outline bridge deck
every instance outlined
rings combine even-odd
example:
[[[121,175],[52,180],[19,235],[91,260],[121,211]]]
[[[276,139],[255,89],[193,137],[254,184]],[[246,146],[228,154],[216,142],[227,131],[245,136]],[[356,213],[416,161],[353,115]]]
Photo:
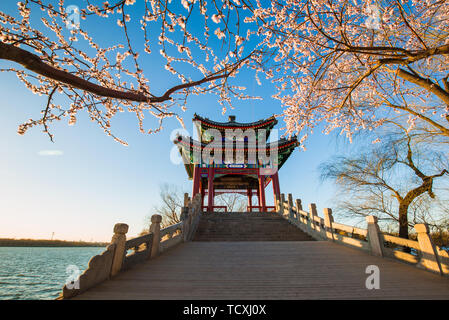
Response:
[[[449,280],[398,262],[369,255],[357,250],[328,242],[314,241],[304,242],[294,241],[270,242],[190,242],[182,244],[166,253],[148,262],[135,267],[75,298],[78,299],[270,299],[449,299]],[[377,265],[380,270],[380,290],[368,290],[365,286],[367,275],[364,271],[368,265]]]

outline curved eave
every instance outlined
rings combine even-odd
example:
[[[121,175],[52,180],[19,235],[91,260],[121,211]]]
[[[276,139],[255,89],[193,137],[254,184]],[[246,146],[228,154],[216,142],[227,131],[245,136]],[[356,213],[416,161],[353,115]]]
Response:
[[[271,129],[277,124],[277,120],[274,116],[254,122],[250,123],[241,123],[233,121],[225,122],[219,122],[213,121],[207,118],[203,118],[195,113],[194,116],[193,121],[197,121],[201,123],[202,127],[206,129],[211,128],[222,130],[239,128],[240,129],[258,129],[262,128]]]
[[[298,145],[299,147],[299,142],[298,142],[295,137],[295,142],[284,148],[283,151],[280,155],[280,159],[278,159],[278,170],[280,169],[290,156],[291,154]]]

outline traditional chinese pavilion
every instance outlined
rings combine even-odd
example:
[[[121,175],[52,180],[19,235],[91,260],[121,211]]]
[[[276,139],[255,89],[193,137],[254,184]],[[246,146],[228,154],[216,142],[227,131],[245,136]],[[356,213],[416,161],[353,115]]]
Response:
[[[193,119],[200,141],[194,139],[190,137],[178,136],[174,142],[177,146],[184,162],[189,179],[193,180],[192,198],[200,192],[203,200],[203,208],[210,212],[214,211],[214,196],[219,194],[232,192],[247,195],[248,199],[248,211],[255,209],[264,212],[274,207],[267,207],[266,202],[265,189],[271,181],[275,200],[280,194],[278,172],[293,151],[300,144],[295,137],[288,139],[281,139],[274,142],[268,142],[270,132],[277,123],[275,116],[252,123],[240,123],[235,121],[235,116],[229,116],[229,121],[223,123],[213,121],[195,114]],[[229,139],[226,133],[240,131],[244,133],[243,139]],[[261,152],[271,155],[269,162],[261,162],[259,156]],[[230,149],[230,145],[234,156],[231,162],[224,156]],[[252,196],[257,194],[258,202],[257,206],[252,205]],[[211,136],[210,132],[220,133],[220,139]],[[223,155],[222,159],[214,157],[220,153]],[[255,132],[255,138],[249,134],[249,132]],[[212,154],[210,158],[205,157],[204,154]],[[204,205],[207,194],[207,206]],[[244,157],[237,157],[238,152]]]

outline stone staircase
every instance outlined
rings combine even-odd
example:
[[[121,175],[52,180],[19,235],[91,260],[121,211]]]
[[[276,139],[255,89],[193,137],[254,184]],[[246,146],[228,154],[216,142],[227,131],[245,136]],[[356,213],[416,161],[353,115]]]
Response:
[[[192,241],[313,241],[314,239],[296,227],[292,225],[286,220],[275,213],[268,212],[262,213],[233,212],[231,213],[204,213],[199,222],[197,231]]]

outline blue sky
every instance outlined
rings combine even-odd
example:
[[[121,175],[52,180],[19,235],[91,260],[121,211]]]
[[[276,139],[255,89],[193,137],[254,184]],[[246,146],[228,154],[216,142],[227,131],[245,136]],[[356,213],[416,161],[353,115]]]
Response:
[[[41,128],[32,128],[23,137],[16,134],[18,125],[33,117],[37,117],[47,98],[34,95],[24,87],[14,74],[1,73],[0,78],[1,103],[0,132],[1,136],[0,161],[0,237],[27,238],[50,238],[53,231],[57,239],[78,240],[110,241],[113,225],[119,221],[130,225],[129,236],[136,236],[144,227],[145,218],[153,213],[153,208],[159,202],[159,186],[165,183],[178,185],[190,191],[192,183],[188,179],[183,165],[175,165],[170,160],[170,152],[173,146],[169,136],[180,126],[176,119],[168,119],[161,134],[146,135],[140,134],[134,114],[120,113],[112,122],[113,133],[128,142],[129,146],[125,147],[104,134],[102,130],[81,113],[75,126],[68,126],[66,119],[52,126],[55,142],[51,142]],[[302,199],[304,205],[316,201],[320,216],[323,207],[331,207],[334,190],[330,184],[320,184],[317,166],[335,153],[350,148],[346,142],[336,143],[337,139],[333,136],[323,136],[318,130],[306,141],[307,151],[296,150],[280,171],[281,191]],[[258,86],[253,78],[244,73],[241,82],[246,84],[249,93],[262,96],[264,101],[245,101],[235,104],[236,108],[223,115],[215,96],[192,97],[189,101],[187,112],[176,110],[184,118],[188,131],[192,132],[191,120],[194,112],[217,121],[227,121],[227,117],[232,114],[241,122],[251,122],[283,112],[280,103],[269,96],[273,93],[270,83],[262,80],[262,86]],[[151,74],[151,87],[160,93],[170,85],[178,84],[164,69],[156,55],[154,59],[147,59],[142,63],[145,74]],[[110,40],[112,32],[100,28],[98,35]],[[11,63],[0,61],[0,68],[15,66]],[[272,202],[271,187],[267,192],[268,203]],[[45,155],[44,151],[58,151],[58,155]],[[278,129],[283,127],[283,120],[279,119]],[[3,3],[1,10],[10,10]],[[11,1],[11,7],[15,9],[15,2]]]

